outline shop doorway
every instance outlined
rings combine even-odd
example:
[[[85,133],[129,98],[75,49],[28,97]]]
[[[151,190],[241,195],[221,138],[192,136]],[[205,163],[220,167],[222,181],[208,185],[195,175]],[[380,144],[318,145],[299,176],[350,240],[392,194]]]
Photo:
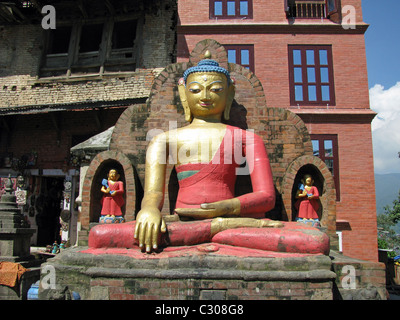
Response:
[[[64,184],[64,177],[42,177],[41,184],[41,191],[36,200],[35,204],[36,214],[35,218],[37,226],[37,246],[44,247],[48,245],[52,245],[56,240],[59,244],[61,239],[60,234],[60,216],[62,204]]]

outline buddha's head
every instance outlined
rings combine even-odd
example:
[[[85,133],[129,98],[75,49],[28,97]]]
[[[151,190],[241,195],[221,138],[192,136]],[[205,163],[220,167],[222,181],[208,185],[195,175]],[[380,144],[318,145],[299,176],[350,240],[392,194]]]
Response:
[[[197,66],[187,69],[184,73],[183,78],[180,79],[178,87],[181,100],[185,113],[185,119],[190,122],[196,117],[217,119],[221,120],[222,116],[228,121],[229,115],[235,91],[234,83],[231,78],[228,70],[219,66],[217,61],[209,59],[210,55],[206,52],[205,59],[200,61]]]
[[[115,169],[111,169],[110,171],[109,169],[108,178],[109,180],[113,181],[117,181],[119,179],[120,175],[119,175],[117,170]]]
[[[306,176],[305,174],[302,180],[303,184],[307,186],[312,186],[314,183],[314,181],[311,175],[310,174],[306,174]]]

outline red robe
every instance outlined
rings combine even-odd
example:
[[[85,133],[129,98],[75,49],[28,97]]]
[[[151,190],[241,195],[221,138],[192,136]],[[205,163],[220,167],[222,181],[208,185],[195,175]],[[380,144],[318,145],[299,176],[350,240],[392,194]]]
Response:
[[[199,208],[202,203],[209,203],[234,198],[235,183],[238,170],[244,169],[239,167],[245,156],[250,173],[252,184],[253,192],[238,197],[241,204],[240,216],[259,218],[265,217],[265,213],[273,209],[275,205],[275,191],[272,178],[272,174],[268,157],[263,141],[260,137],[248,131],[239,129],[238,127],[227,126],[224,138],[219,148],[211,161],[207,163],[184,164],[176,166],[179,182],[179,191],[176,203],[176,208]]]
[[[124,204],[123,194],[124,192],[123,181],[119,181],[111,182],[109,179],[108,183],[110,190],[110,191],[114,191],[116,194],[112,196],[110,193],[104,194],[104,195],[101,201],[102,207],[101,214],[102,216],[107,215],[122,216],[122,213],[121,208]]]
[[[301,197],[298,201],[297,200],[295,205],[298,210],[298,216],[299,218],[308,219],[318,219],[318,215],[317,212],[319,208],[319,204],[318,200],[319,198],[319,194],[318,189],[314,186],[312,186],[310,190],[306,193],[314,195],[314,198],[310,199],[306,198],[305,196],[302,200]]]
[[[270,165],[263,141],[260,137],[250,132],[233,127],[227,125],[227,130],[220,147],[210,163],[202,164],[184,164],[176,167],[179,183],[179,190],[176,204],[176,208],[199,208],[202,203],[208,203],[233,198],[237,169],[239,165],[234,158],[234,145],[246,157],[246,161],[249,166],[253,192],[238,197],[241,205],[240,215],[245,217],[264,218],[266,212],[274,208],[275,202],[275,192]],[[215,235],[211,235],[211,227],[212,219],[207,219],[188,222],[173,222],[167,224],[168,233],[161,235],[161,245],[174,246],[188,246],[211,242],[247,248],[255,248],[264,250],[309,253],[329,253],[329,239],[324,233],[315,231],[317,235],[310,236],[309,227],[300,226],[293,222],[285,222],[283,228],[242,228],[225,230]],[[89,236],[89,248],[108,248],[112,247],[125,248],[132,248],[138,245],[133,239],[136,221],[113,225],[98,225],[91,229]],[[241,139],[234,139],[236,130],[242,134]]]

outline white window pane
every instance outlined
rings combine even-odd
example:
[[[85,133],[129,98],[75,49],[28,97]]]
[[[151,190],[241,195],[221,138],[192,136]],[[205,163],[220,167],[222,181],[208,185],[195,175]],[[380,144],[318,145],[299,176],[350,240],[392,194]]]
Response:
[[[324,140],[325,157],[333,157],[333,141],[331,140]]]
[[[236,50],[229,49],[228,52],[228,62],[231,63],[236,63]]]
[[[293,50],[293,64],[296,65],[301,65],[301,51],[299,50]]]
[[[303,86],[300,85],[296,85],[295,88],[295,100],[298,101],[303,101]]]
[[[320,65],[328,65],[327,50],[319,50]]]
[[[313,154],[315,156],[319,157],[319,140],[312,140]]]
[[[217,16],[221,16],[222,14],[222,1],[217,1],[215,2],[214,3],[214,15]]]
[[[313,86],[308,86],[308,95],[309,101],[317,101],[316,88],[316,86],[312,85]]]
[[[249,50],[241,50],[241,64],[244,65],[248,65],[250,64],[249,57]]]
[[[248,15],[248,1],[240,1],[240,15]]]
[[[315,64],[314,59],[314,50],[306,50],[306,57],[307,65],[313,65]]]
[[[315,68],[307,68],[307,77],[308,83],[315,83],[316,81],[315,72]]]
[[[327,1],[328,7],[328,12],[334,11],[336,8],[335,0],[329,0]]]
[[[320,69],[321,81],[321,83],[329,83],[329,73],[328,68],[323,67],[323,68]]]
[[[294,69],[294,79],[295,83],[302,83],[302,68],[297,67],[295,68]]]
[[[235,14],[235,2],[233,1],[228,1],[227,4],[227,15],[232,16],[236,15]]]
[[[330,87],[328,86],[321,86],[322,100],[323,101],[330,101]]]

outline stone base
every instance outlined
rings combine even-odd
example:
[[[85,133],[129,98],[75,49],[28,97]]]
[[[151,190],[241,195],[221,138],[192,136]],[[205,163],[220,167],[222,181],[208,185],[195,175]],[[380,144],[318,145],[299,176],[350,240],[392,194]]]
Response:
[[[337,276],[332,270],[332,264],[330,256],[300,254],[278,253],[249,249],[246,257],[235,255],[237,248],[225,245],[204,244],[191,247],[170,247],[157,254],[146,254],[137,249],[90,249],[86,247],[75,247],[64,250],[54,258],[47,261],[45,265],[52,265],[56,270],[57,287],[54,291],[54,296],[59,296],[62,291],[65,299],[71,299],[72,292],[79,293],[82,300],[204,300],[286,300],[290,299],[313,300],[332,300],[334,280]],[[40,287],[39,292],[39,299],[52,299],[52,293]]]
[[[385,264],[378,262],[373,262],[351,258],[337,253],[338,252],[331,251],[330,256],[332,260],[332,269],[336,274],[337,276],[334,283],[334,299],[339,300],[386,300],[388,295],[386,287],[386,273]]]
[[[26,257],[30,255],[30,239],[35,231],[34,229],[26,228],[2,228],[0,231],[0,257],[8,256],[11,257]]]
[[[28,269],[22,276],[19,283],[14,287],[9,287],[5,285],[0,285],[0,300],[27,300],[27,295],[28,291],[33,284],[40,279],[40,267],[34,267]]]

